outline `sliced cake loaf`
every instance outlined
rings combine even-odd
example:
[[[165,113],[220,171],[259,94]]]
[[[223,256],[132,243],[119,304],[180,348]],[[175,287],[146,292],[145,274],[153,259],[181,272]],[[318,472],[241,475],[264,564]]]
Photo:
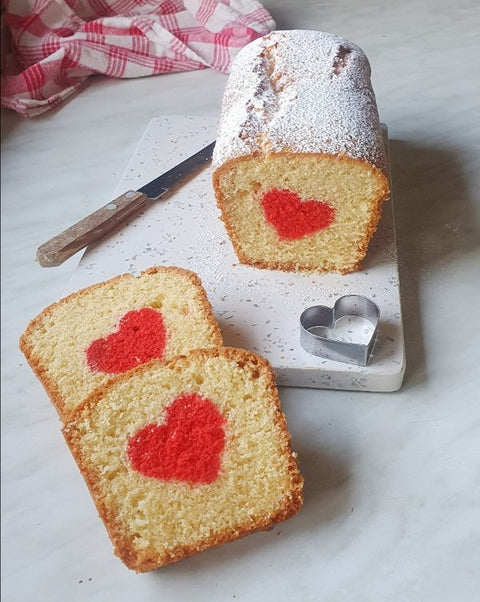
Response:
[[[20,348],[43,385],[63,420],[95,389],[117,374],[127,371],[154,358],[165,361],[195,348],[222,346],[222,337],[199,277],[189,271],[175,267],[154,267],[143,272],[138,276],[125,274],[74,293],[45,309],[29,325],[20,340]]]
[[[258,530],[266,529],[292,515],[301,507],[303,480],[299,472],[295,454],[291,449],[285,418],[281,410],[272,370],[266,360],[246,351],[230,348],[218,348],[207,350],[195,350],[165,363],[153,361],[116,378],[98,390],[80,406],[63,428],[65,438],[84,477],[115,548],[115,552],[128,567],[138,572],[145,572]]]
[[[384,143],[374,93],[371,86],[369,62],[360,48],[338,36],[316,31],[293,30],[273,32],[252,42],[240,51],[234,62],[225,91],[213,159],[213,185],[221,214],[239,261],[262,268],[292,270],[349,272],[358,269],[381,215],[381,203],[389,196]]]

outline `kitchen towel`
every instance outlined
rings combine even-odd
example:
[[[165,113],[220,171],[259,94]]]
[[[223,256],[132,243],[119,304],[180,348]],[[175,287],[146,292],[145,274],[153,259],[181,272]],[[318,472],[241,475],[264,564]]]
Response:
[[[228,73],[233,58],[242,46],[276,28],[273,19],[263,6],[254,0],[8,0],[4,4],[3,18],[11,36],[13,64],[2,65],[2,104],[27,117],[38,115],[57,105],[79,89],[90,75],[97,74],[120,78],[128,78],[199,69],[208,67]]]

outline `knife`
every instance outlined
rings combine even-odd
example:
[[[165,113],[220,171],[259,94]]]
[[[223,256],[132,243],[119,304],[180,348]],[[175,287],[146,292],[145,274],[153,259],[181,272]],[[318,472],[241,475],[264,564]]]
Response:
[[[176,185],[184,181],[187,176],[192,175],[209,162],[216,142],[212,142],[201,150],[174,167],[137,190],[129,190],[99,209],[43,244],[37,249],[36,258],[41,267],[51,267],[60,265],[67,259],[88,245],[98,240],[114,229],[127,218],[134,214],[149,201],[154,201],[161,198]]]

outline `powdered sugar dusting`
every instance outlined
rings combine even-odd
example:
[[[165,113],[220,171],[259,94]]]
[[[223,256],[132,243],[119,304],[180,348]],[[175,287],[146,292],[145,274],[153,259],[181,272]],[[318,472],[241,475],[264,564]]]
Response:
[[[370,64],[360,48],[338,36],[317,31],[293,30],[273,32],[249,44],[237,55],[225,91],[213,162],[214,168],[231,159],[245,155],[283,152],[343,154],[350,157],[367,161],[385,171],[385,152],[374,93],[370,81]]]
[[[369,247],[363,270],[342,276],[336,273],[314,274],[261,269],[239,264],[213,198],[210,169],[206,168],[161,202],[149,205],[143,213],[131,219],[129,225],[86,251],[66,291],[71,292],[126,271],[137,273],[154,265],[176,265],[196,272],[202,281],[222,331],[225,345],[248,349],[266,357],[274,367],[279,385],[335,389],[382,391],[400,387],[404,369],[403,325],[400,300],[392,201],[385,203],[381,221]],[[348,294],[368,295],[380,308],[381,320],[373,356],[367,368],[360,367],[310,355],[300,345],[299,316],[306,307],[318,304],[332,306],[338,297]],[[152,120],[113,195],[139,186],[175,165],[207,144],[215,134],[216,118],[176,115]]]

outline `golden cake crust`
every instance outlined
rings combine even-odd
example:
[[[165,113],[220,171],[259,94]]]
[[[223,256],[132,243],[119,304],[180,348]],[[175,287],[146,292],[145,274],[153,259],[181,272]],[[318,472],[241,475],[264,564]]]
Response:
[[[100,516],[114,545],[115,553],[127,567],[138,572],[146,572],[182,559],[217,545],[229,542],[259,530],[268,530],[275,524],[292,516],[299,510],[303,502],[303,479],[299,471],[295,453],[291,448],[290,438],[285,417],[281,409],[273,371],[270,365],[264,358],[240,349],[224,347],[215,349],[197,349],[163,364],[163,372],[184,370],[188,365],[208,362],[217,359],[232,360],[241,370],[248,370],[253,378],[263,377],[266,382],[264,393],[273,409],[272,413],[280,448],[287,461],[287,471],[288,489],[283,500],[274,507],[266,508],[263,514],[256,513],[253,519],[243,521],[203,537],[192,543],[169,547],[161,553],[152,545],[139,551],[125,533],[121,523],[105,497],[105,493],[98,482],[98,469],[82,449],[82,432],[79,426],[88,420],[94,410],[110,392],[114,392],[122,383],[127,383],[135,377],[149,377],[159,363],[154,360],[114,379],[94,392],[70,415],[69,420],[63,427],[62,432],[73,456],[86,481]]]

